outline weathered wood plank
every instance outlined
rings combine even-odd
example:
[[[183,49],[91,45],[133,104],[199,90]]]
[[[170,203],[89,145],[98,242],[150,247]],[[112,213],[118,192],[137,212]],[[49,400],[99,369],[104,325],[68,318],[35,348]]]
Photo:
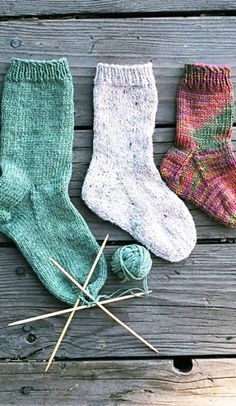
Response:
[[[78,131],[75,131],[74,143],[73,158],[73,172],[71,181],[70,186],[70,197],[77,197],[81,195],[81,190],[86,173],[92,157],[93,134],[92,130],[82,130]],[[175,128],[162,128],[160,129],[155,129],[153,136],[153,154],[155,163],[158,169],[165,154],[168,150],[173,144],[175,139]],[[236,152],[236,129],[234,129],[233,136],[233,148]]]
[[[176,90],[182,71],[185,62],[203,62],[233,65],[234,70],[233,79],[236,83],[235,69],[236,65],[235,55],[236,32],[236,17],[221,17],[205,18],[157,18],[66,20],[33,20],[21,22],[17,21],[0,22],[0,36],[1,40],[0,55],[0,90],[1,90],[5,72],[12,57],[17,57],[39,59],[49,59],[64,56],[68,57],[74,78],[75,92],[75,113],[76,125],[92,125],[92,90],[96,64],[100,61],[125,64],[139,63],[152,60],[159,93],[159,108],[157,116],[157,122],[163,124],[175,123],[175,106]],[[19,44],[17,48],[12,47],[12,39],[19,38]]]
[[[127,233],[120,228],[116,226],[109,222],[106,222],[102,220],[89,210],[82,201],[78,198],[71,198],[74,204],[86,220],[91,230],[98,240],[103,240],[105,235],[109,233],[113,241],[133,241],[132,237]],[[232,228],[226,227],[218,223],[213,219],[210,218],[198,209],[193,207],[191,204],[187,204],[194,219],[196,226],[197,232],[197,236],[199,240],[215,239],[236,238],[236,229]],[[5,237],[4,239],[1,241],[5,241]]]
[[[87,171],[92,154],[92,141],[93,135],[92,131],[75,131],[74,148],[74,168],[70,188],[70,194],[77,208],[86,219],[97,238],[103,239],[106,232],[110,233],[112,239],[116,240],[131,240],[130,236],[119,228],[101,220],[89,210],[85,206],[81,200],[75,197],[81,196],[81,190],[85,175]],[[216,238],[236,238],[236,230],[218,224],[199,210],[188,204],[196,224],[199,239]],[[164,129],[155,129],[153,139],[154,159],[157,166],[158,167],[164,155],[171,145],[173,144],[175,136],[175,129],[171,128]],[[233,135],[233,147],[236,151],[236,129]]]
[[[25,15],[35,16],[40,15],[87,14],[124,13],[179,12],[183,12],[218,11],[232,11],[236,10],[236,2],[233,0],[214,0],[214,2],[207,0],[165,0],[165,2],[158,0],[146,0],[145,2],[141,0],[133,0],[132,2],[128,2],[125,0],[117,0],[113,1],[105,0],[87,0],[83,1],[77,0],[71,0],[68,2],[62,0],[58,1],[52,0],[48,1],[42,0],[39,2],[36,0],[21,0],[20,2],[15,0],[2,0],[2,5],[0,13],[1,16],[21,16]]]
[[[175,128],[154,128],[153,139],[154,159],[157,154],[164,154],[170,146],[174,143],[175,139],[176,132]],[[75,130],[73,144],[73,149],[85,150],[88,149],[92,151],[93,143],[93,130]],[[236,128],[233,128],[233,134],[232,138],[234,151],[236,151]]]
[[[211,406],[233,406],[236,402],[235,380],[236,376],[236,359],[222,358],[224,359],[192,359],[193,369],[188,373],[182,373],[174,367],[172,360],[134,361],[89,361],[55,362],[49,374],[44,374],[45,363],[21,363],[13,362],[0,364],[0,403],[4,405],[31,406],[32,404],[39,405],[65,405],[69,406],[76,405],[84,406],[89,405],[116,406],[125,403],[130,405],[171,406]]]
[[[114,304],[110,307],[119,317],[147,339],[160,350],[160,356],[169,355],[174,356],[179,355],[236,354],[236,244],[210,245],[197,245],[189,258],[177,264],[170,264],[158,258],[153,258],[153,266],[149,279],[149,286],[153,291],[149,298],[140,298],[118,304]],[[17,320],[66,307],[46,291],[17,250],[13,248],[0,248],[0,359],[34,359],[43,360],[48,358],[65,321],[63,316],[35,322],[24,326],[7,327],[10,321]],[[62,358],[120,357],[153,356],[151,352],[109,319],[97,309],[89,309],[77,314],[67,337],[60,348],[58,356]],[[140,283],[122,284],[111,274],[102,293],[108,294],[121,287],[140,286]],[[109,245],[105,252],[109,267],[111,256],[117,247]]]
[[[100,219],[87,208],[80,198],[82,185],[91,159],[92,153],[93,134],[91,130],[81,130],[75,131],[73,159],[73,172],[69,191],[73,202],[83,216],[84,216],[96,238],[102,240],[108,231],[111,236],[112,240],[119,241],[126,240],[124,241],[132,240],[131,236],[119,228],[107,222],[105,222]],[[219,224],[207,216],[200,210],[194,207],[190,204],[187,204],[194,218],[197,227],[198,239],[219,238],[236,238],[236,230],[224,226]],[[157,166],[158,167],[165,153],[174,142],[175,134],[175,128],[155,129],[153,139],[154,159]],[[235,151],[236,149],[236,128],[233,135],[233,145]],[[7,238],[0,233],[0,243],[3,242],[8,241]]]

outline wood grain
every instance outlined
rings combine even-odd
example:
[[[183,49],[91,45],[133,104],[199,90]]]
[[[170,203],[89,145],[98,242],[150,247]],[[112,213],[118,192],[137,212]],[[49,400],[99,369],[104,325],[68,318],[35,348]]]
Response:
[[[119,228],[107,222],[102,221],[85,206],[79,197],[81,196],[81,189],[92,155],[92,149],[93,135],[92,131],[81,130],[75,132],[74,145],[73,171],[72,178],[70,185],[70,195],[74,204],[85,218],[88,222],[93,232],[98,239],[103,239],[105,234],[108,232],[113,240],[132,240],[131,236]],[[207,216],[200,210],[189,204],[188,205],[196,223],[198,236],[199,239],[218,238],[236,238],[236,230],[224,226],[217,223],[212,219]],[[175,136],[175,129],[171,128],[167,128],[163,129],[157,129],[154,131],[153,140],[154,160],[158,168],[164,155],[173,143]],[[236,151],[236,130],[234,130],[233,137],[233,147]]]
[[[110,406],[117,406],[123,404],[131,405],[170,406],[211,406],[234,406],[236,402],[235,382],[236,378],[236,360],[227,358],[221,359],[192,359],[193,369],[188,373],[182,373],[174,367],[172,360],[138,361],[90,361],[57,362],[53,364],[51,375],[43,375],[44,363],[34,362],[0,364],[0,394],[1,404],[7,405],[12,404],[20,406],[44,405],[89,406],[93,405]]]
[[[110,307],[117,316],[160,350],[160,356],[169,355],[185,355],[234,354],[236,350],[236,285],[236,244],[199,244],[194,250],[189,258],[177,264],[171,264],[155,257],[149,279],[149,287],[153,292],[149,298],[139,298],[114,304]],[[38,321],[28,325],[10,327],[6,325],[13,321],[64,308],[65,306],[48,293],[17,250],[13,248],[0,248],[0,358],[25,360],[29,358],[41,360],[47,359],[64,324],[65,316]],[[117,326],[98,309],[92,308],[76,314],[68,335],[63,342],[58,354],[59,358],[69,358],[120,357],[153,356],[147,349]],[[142,286],[138,283],[122,284],[110,274],[102,293],[109,294],[119,288]],[[111,257],[117,246],[109,246],[104,250],[109,266]]]
[[[92,130],[81,130],[79,131],[75,131],[74,141],[73,158],[73,172],[70,185],[70,197],[76,197],[81,196],[81,190],[87,170],[92,158],[92,154],[93,134]],[[153,151],[154,161],[158,169],[165,154],[168,150],[173,144],[175,139],[175,128],[162,128],[160,129],[155,129],[153,136]],[[233,148],[236,152],[236,128],[233,133]]]
[[[75,89],[75,122],[77,126],[92,126],[92,90],[96,64],[101,61],[113,63],[128,64],[146,62],[152,59],[159,95],[159,107],[157,117],[158,124],[175,124],[175,105],[176,91],[183,69],[184,63],[204,62],[233,65],[233,80],[236,84],[236,62],[235,58],[236,28],[236,17],[207,17],[194,18],[172,18],[96,19],[38,20],[14,21],[4,21],[0,23],[0,36],[1,40],[0,55],[0,91],[1,91],[4,75],[12,57],[39,59],[49,59],[67,56],[70,63]],[[11,44],[16,37],[19,41],[19,46],[15,49]]]
[[[113,1],[105,0],[70,0],[70,2],[50,0],[51,1],[42,0],[39,2],[36,0],[23,0],[19,1],[15,0],[2,0],[0,15],[3,16],[21,16],[28,15],[32,16],[43,15],[52,15],[87,14],[124,13],[134,13],[179,12],[196,12],[194,13],[205,11],[232,11],[236,10],[236,2],[233,0],[214,0],[214,2],[207,0],[167,0],[163,1],[159,0],[134,0],[130,1],[124,0],[117,0]]]

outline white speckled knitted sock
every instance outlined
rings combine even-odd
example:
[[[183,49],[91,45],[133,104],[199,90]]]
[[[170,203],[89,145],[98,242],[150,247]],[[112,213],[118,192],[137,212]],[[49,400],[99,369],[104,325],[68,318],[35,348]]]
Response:
[[[151,63],[140,65],[127,66],[111,65],[99,63],[96,72],[94,92],[94,135],[93,156],[85,180],[82,191],[82,197],[90,209],[102,218],[116,224],[129,233],[156,255],[172,262],[176,262],[188,257],[196,242],[196,232],[192,217],[184,203],[170,190],[161,178],[153,160],[152,134],[154,129],[157,104],[157,93]]]

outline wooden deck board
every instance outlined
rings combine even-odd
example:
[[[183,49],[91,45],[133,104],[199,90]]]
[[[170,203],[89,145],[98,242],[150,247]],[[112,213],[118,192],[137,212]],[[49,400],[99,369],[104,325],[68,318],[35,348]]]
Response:
[[[90,309],[77,314],[59,351],[57,360],[47,375],[41,373],[65,321],[63,316],[16,327],[6,326],[10,321],[66,307],[46,291],[20,253],[9,240],[0,233],[0,359],[0,405],[30,405],[119,405],[126,403],[132,405],[185,406],[234,406],[236,402],[235,378],[236,357],[236,247],[235,243],[236,231],[218,224],[197,209],[188,204],[195,221],[200,242],[188,259],[178,264],[171,264],[155,257],[149,280],[152,296],[110,306],[114,313],[160,349],[159,359],[97,309]],[[101,61],[112,63],[128,64],[152,61],[159,95],[159,106],[156,118],[156,128],[154,134],[154,158],[157,168],[164,154],[174,141],[175,109],[176,91],[185,63],[203,62],[232,65],[233,81],[236,86],[236,63],[235,54],[236,32],[236,1],[182,0],[113,1],[101,0],[70,1],[2,0],[0,13],[0,94],[5,74],[12,57],[47,60],[64,56],[68,58],[73,76],[75,92],[75,132],[73,158],[73,171],[69,194],[73,202],[87,221],[96,238],[102,240],[106,233],[110,233],[110,246],[106,247],[105,254],[109,264],[111,256],[120,245],[132,240],[129,235],[117,227],[98,218],[85,207],[80,198],[82,185],[92,154],[92,124],[93,120],[92,93],[96,64]],[[174,369],[172,357],[189,355],[193,360],[193,369],[187,374]],[[102,293],[109,293],[122,285],[111,275]],[[20,46],[14,48],[11,41],[17,37]],[[236,151],[236,129],[233,138],[233,147]],[[215,12],[223,16],[212,17]],[[224,13],[233,15],[227,18]]]
[[[173,365],[172,360],[131,361],[103,361],[59,362],[53,365],[51,374],[44,374],[45,363],[38,363],[34,362],[22,363],[13,362],[8,364],[0,363],[0,398],[3,404],[15,404],[19,406],[48,405],[83,406],[87,405],[116,406],[124,404],[130,405],[171,406],[211,406],[234,406],[236,402],[235,382],[236,378],[236,359],[193,359],[193,367],[190,373],[181,373]]]
[[[99,218],[87,208],[80,198],[82,185],[92,156],[92,146],[93,134],[92,130],[76,130],[74,138],[73,163],[73,171],[69,189],[70,195],[74,204],[86,220],[97,239],[103,240],[106,233],[110,234],[112,240],[117,241],[131,241],[132,237],[117,226],[111,224],[103,221]],[[191,204],[187,204],[192,214],[196,224],[197,229],[198,239],[211,239],[236,238],[236,230],[219,224]],[[153,137],[154,160],[158,168],[165,153],[174,142],[175,134],[175,128],[161,128],[159,129],[155,129]],[[233,134],[233,147],[236,151],[236,128]],[[0,232],[0,243],[3,242],[10,241]]]
[[[207,0],[167,0],[163,1],[159,0],[134,0],[130,1],[124,0],[117,0],[113,1],[105,0],[70,0],[69,2],[52,0],[42,0],[39,2],[36,0],[23,0],[19,1],[15,0],[2,0],[2,6],[0,12],[0,16],[16,16],[29,15],[33,16],[42,15],[52,15],[87,14],[124,13],[139,13],[188,12],[219,11],[232,11],[236,10],[236,2],[233,0],[214,0],[214,2]]]
[[[152,60],[159,94],[159,107],[157,117],[157,124],[175,124],[175,109],[176,89],[183,71],[183,64],[189,62],[203,62],[223,64],[230,64],[233,68],[233,80],[236,85],[236,62],[235,58],[236,28],[236,17],[209,17],[194,18],[141,18],[127,19],[43,20],[18,21],[0,22],[0,36],[1,40],[0,55],[0,92],[5,72],[12,57],[40,59],[49,59],[67,55],[70,64],[75,88],[75,118],[77,126],[92,126],[92,90],[96,64],[100,61],[125,64],[143,62]],[[21,46],[13,48],[11,44],[12,39],[17,37],[21,42]]]
[[[153,257],[153,266],[149,279],[149,285],[153,292],[149,298],[141,298],[115,305],[111,307],[116,314],[156,346],[160,351],[160,356],[224,354],[234,354],[236,350],[236,256],[235,244],[199,244],[189,258],[177,264],[170,264],[158,258]],[[66,307],[49,294],[36,277],[18,251],[14,248],[0,248],[0,304],[1,308],[0,321],[0,358],[13,359],[31,358],[41,360],[48,357],[64,323],[65,317],[52,318],[29,324],[31,328],[25,330],[23,326],[7,327],[8,322]],[[97,309],[89,309],[79,313],[57,355],[62,358],[83,358],[120,357],[153,356],[152,352],[148,350],[109,319]],[[123,285],[114,277],[110,276],[102,293],[109,294],[118,288],[141,285],[137,283]],[[108,264],[117,246],[109,246],[105,251]],[[23,268],[20,275],[16,273],[16,268]],[[29,334],[36,337],[29,343]]]

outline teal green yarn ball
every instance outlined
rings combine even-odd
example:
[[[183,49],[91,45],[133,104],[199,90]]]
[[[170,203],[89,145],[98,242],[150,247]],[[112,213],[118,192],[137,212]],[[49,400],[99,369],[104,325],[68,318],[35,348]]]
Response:
[[[137,280],[141,280],[145,278],[151,270],[152,264],[152,260],[149,251],[144,247],[137,244],[132,244],[130,245],[126,245],[117,249],[112,258],[111,265],[111,270],[117,277],[123,281]]]

